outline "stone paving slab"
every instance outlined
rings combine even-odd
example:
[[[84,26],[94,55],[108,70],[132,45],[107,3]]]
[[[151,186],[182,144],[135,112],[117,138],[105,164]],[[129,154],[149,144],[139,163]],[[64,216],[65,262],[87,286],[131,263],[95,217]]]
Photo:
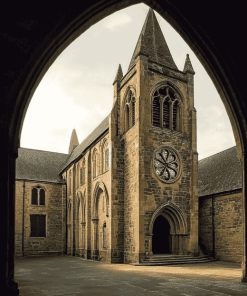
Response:
[[[192,264],[176,266],[137,266],[121,264],[106,264],[102,262],[84,260],[78,257],[64,256],[52,257],[31,257],[17,258],[15,266],[15,276],[16,280],[19,284],[20,296],[89,296],[93,295],[109,296],[113,295],[122,296],[131,296],[148,295],[155,296],[159,295],[166,296],[223,296],[227,295],[238,296],[247,296],[247,283],[240,283],[241,273],[241,269],[238,264],[222,262],[214,262],[198,264]]]

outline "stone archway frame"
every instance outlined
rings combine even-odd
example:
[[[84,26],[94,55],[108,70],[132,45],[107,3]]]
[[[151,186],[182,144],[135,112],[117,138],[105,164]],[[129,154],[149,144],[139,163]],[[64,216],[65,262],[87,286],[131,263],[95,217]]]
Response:
[[[94,192],[93,195],[93,202],[92,215],[92,219],[97,219],[97,204],[98,194],[101,189],[104,194],[105,194],[106,204],[106,217],[109,217],[109,198],[107,190],[105,184],[102,182],[100,182],[98,181],[95,186]]]
[[[181,235],[186,235],[187,233],[187,224],[182,210],[177,206],[173,203],[168,201],[168,202],[163,204],[159,207],[156,210],[153,214],[149,225],[149,235],[153,236],[153,226],[155,221],[157,217],[161,214],[167,219],[170,225],[172,233],[174,234]]]

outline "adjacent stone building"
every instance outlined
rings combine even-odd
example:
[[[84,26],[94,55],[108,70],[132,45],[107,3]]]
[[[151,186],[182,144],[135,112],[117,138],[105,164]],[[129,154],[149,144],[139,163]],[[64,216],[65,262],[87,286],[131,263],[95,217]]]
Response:
[[[52,152],[35,150],[32,149],[20,148],[16,166],[16,203],[15,207],[16,211],[15,220],[15,252],[17,256],[28,255],[35,255],[64,253],[66,250],[66,184],[58,173],[61,168],[62,163],[66,160],[67,154],[56,153]]]
[[[241,164],[238,158],[237,151],[237,147],[233,147],[199,161],[198,183],[199,193],[199,244],[204,253],[223,261],[242,262],[243,250],[243,220],[242,191],[242,177]]]
[[[196,111],[194,105],[194,71],[188,55],[185,60],[184,70],[180,71],[176,66],[154,13],[150,8],[127,71],[124,77],[120,64],[113,85],[114,95],[112,112],[105,119],[80,145],[74,129],[72,133],[68,155],[21,148],[17,165],[16,198],[16,255],[28,255],[40,253],[59,252],[104,261],[110,263],[138,263],[156,253],[167,253],[197,256],[202,252],[224,260],[241,262],[242,252],[241,193],[241,167],[238,162],[236,149],[232,148],[231,153],[224,152],[200,161],[198,174],[198,159],[196,133]],[[234,163],[235,175],[231,178],[227,175],[232,173],[228,158]],[[226,230],[231,229],[232,233]]]

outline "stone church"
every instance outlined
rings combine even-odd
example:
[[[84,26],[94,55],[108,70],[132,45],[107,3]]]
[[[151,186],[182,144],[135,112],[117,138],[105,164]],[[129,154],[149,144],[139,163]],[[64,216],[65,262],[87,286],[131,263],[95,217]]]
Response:
[[[17,256],[52,254],[69,254],[87,259],[102,260],[109,263],[139,263],[155,254],[172,254],[197,256],[202,253],[224,261],[242,262],[243,252],[241,165],[237,157],[236,146],[198,162],[196,131],[196,111],[194,105],[194,71],[188,55],[185,59],[184,70],[180,71],[176,66],[152,8],[150,8],[132,56],[127,73],[123,75],[120,64],[113,84],[113,107],[111,112],[93,132],[80,144],[74,129],[71,137],[68,154],[20,148],[16,171],[16,234],[15,251]]]

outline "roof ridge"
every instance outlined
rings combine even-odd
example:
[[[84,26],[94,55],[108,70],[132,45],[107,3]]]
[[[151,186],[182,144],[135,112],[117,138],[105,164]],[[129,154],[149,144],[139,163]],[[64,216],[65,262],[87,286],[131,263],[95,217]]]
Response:
[[[231,147],[216,153],[212,155],[206,157],[200,160],[199,161],[199,162],[206,159],[214,156],[223,152],[237,147],[238,146],[234,146],[232,147]]]

